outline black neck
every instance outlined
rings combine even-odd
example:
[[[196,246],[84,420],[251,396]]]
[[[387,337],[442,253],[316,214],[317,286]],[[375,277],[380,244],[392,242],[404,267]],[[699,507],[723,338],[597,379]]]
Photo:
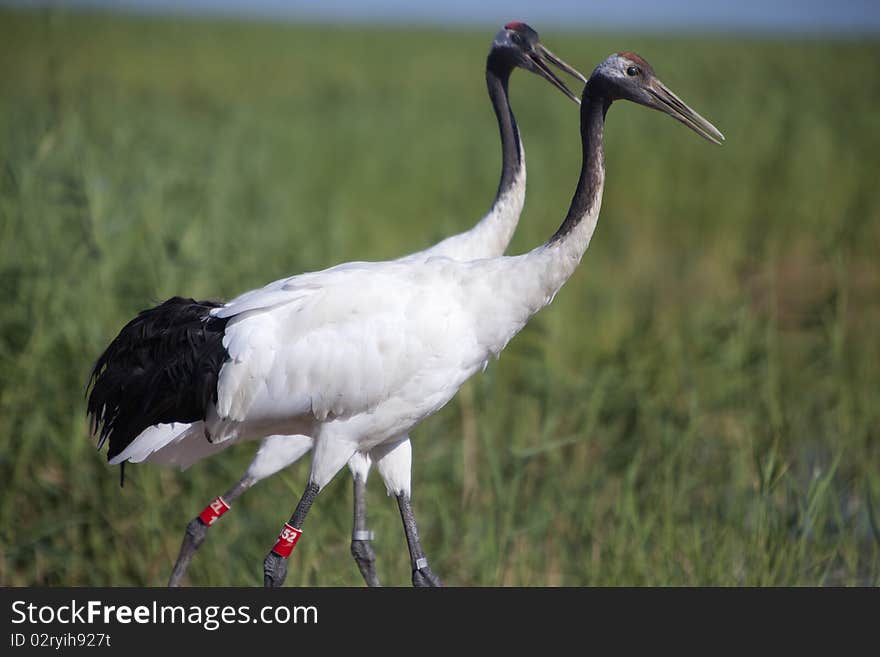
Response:
[[[493,51],[488,56],[486,68],[486,79],[488,91],[499,126],[502,149],[502,170],[496,199],[512,187],[521,164],[520,140],[517,124],[509,103],[508,84],[513,67]]]
[[[603,139],[605,116],[611,101],[602,96],[590,96],[589,82],[582,97],[580,123],[582,143],[582,167],[577,187],[568,212],[563,222],[548,242],[553,243],[563,238],[571,232],[589,212],[596,202],[601,189],[605,164],[604,162]]]

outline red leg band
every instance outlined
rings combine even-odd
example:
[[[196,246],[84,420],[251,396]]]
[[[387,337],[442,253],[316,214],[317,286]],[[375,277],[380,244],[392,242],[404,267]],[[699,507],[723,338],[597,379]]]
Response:
[[[210,526],[231,508],[219,495],[215,500],[210,503],[199,515],[201,521],[208,526]]]
[[[278,555],[284,558],[288,558],[299,539],[302,533],[302,530],[292,527],[289,523],[285,523],[284,527],[279,536],[278,540],[272,550]]]

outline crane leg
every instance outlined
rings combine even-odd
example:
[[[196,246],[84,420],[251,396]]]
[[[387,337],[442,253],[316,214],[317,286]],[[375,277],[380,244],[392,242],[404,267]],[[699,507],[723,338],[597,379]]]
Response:
[[[313,455],[309,482],[290,520],[285,525],[275,545],[264,560],[264,586],[274,588],[282,585],[286,576],[288,567],[287,560],[302,533],[302,527],[309,510],[318,494],[349,461],[356,451],[356,445],[348,440],[325,434],[314,440]]]
[[[276,544],[266,557],[264,561],[264,587],[269,588],[276,588],[281,586],[286,578],[288,567],[288,558],[301,533],[305,518],[320,490],[319,485],[311,481],[306,488],[294,512],[289,521],[285,526]]]
[[[312,448],[313,442],[310,437],[299,435],[272,435],[263,441],[245,474],[237,484],[210,504],[195,518],[188,523],[179,555],[169,580],[169,586],[179,586],[195,553],[206,538],[208,528],[228,510],[232,502],[256,483],[276,473],[294,463]]]
[[[375,567],[375,554],[371,544],[372,534],[367,528],[366,515],[366,479],[356,472],[353,476],[354,487],[354,516],[351,546],[351,553],[367,585],[371,587],[377,587],[381,586]]]
[[[409,549],[412,566],[412,581],[414,587],[437,587],[442,586],[440,579],[434,574],[429,566],[420,542],[417,526],[409,494],[405,492],[397,495],[398,503]]]
[[[178,587],[186,573],[193,556],[206,538],[208,528],[226,512],[234,500],[256,483],[258,480],[246,474],[243,478],[221,496],[212,502],[197,516],[188,523],[186,529],[178,557],[173,568],[168,584],[169,587]]]

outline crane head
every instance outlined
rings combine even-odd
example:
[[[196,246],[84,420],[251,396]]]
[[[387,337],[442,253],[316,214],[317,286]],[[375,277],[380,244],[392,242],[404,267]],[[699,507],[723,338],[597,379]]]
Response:
[[[608,101],[627,100],[664,112],[713,143],[720,145],[724,140],[724,136],[717,128],[691,108],[659,80],[650,64],[640,56],[632,52],[619,52],[611,55],[595,69],[584,89],[584,97],[590,96],[603,97]]]
[[[493,41],[489,57],[498,57],[511,69],[518,67],[527,70],[540,76],[555,86],[574,102],[579,103],[580,99],[560,80],[550,67],[550,63],[584,83],[587,79],[577,70],[556,56],[541,43],[537,32],[526,23],[514,21],[506,24],[496,35]]]

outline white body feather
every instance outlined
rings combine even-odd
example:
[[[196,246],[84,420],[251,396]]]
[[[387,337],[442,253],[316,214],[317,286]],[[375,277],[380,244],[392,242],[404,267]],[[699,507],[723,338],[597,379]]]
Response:
[[[261,438],[271,434],[302,434],[314,438],[316,451],[310,478],[322,488],[355,452],[364,454],[382,444],[398,442],[413,426],[445,405],[465,380],[486,366],[489,359],[499,353],[535,312],[548,303],[578,264],[594,230],[602,191],[568,237],[542,246],[525,255],[463,262],[443,257],[375,263],[347,263],[324,271],[289,277],[244,294],[212,312],[228,320],[223,341],[230,357],[220,371],[217,403],[209,409],[204,428],[215,443]],[[120,457],[139,449],[140,436]]]
[[[490,212],[471,230],[447,238],[432,247],[388,263],[348,263],[331,269],[281,280],[238,297],[222,308],[220,316],[235,316],[235,330],[229,331],[223,345],[230,350],[231,367],[225,367],[220,388],[227,392],[207,423],[164,425],[147,429],[111,462],[148,462],[185,468],[230,446],[230,441],[248,438],[237,423],[257,401],[270,425],[272,416],[308,413],[317,421],[342,416],[341,399],[350,405],[355,398],[376,401],[398,387],[404,374],[387,366],[415,356],[414,347],[394,337],[405,327],[392,325],[394,309],[386,306],[383,321],[374,303],[394,288],[394,265],[415,265],[439,256],[464,261],[503,254],[512,237],[525,201],[526,175],[524,155],[512,187],[498,197]],[[406,432],[371,458],[368,445],[382,443],[388,429],[379,436],[368,436],[348,463],[353,473],[365,480],[375,459],[389,494],[410,493],[411,449]],[[295,462],[313,447],[310,422],[300,418],[292,423],[298,428],[290,434],[276,433],[264,439],[245,476],[258,481]],[[326,351],[320,358],[323,371],[312,364],[291,371],[261,349],[281,339],[286,357],[294,358],[315,346]],[[359,302],[353,305],[348,287],[357,277],[357,271],[371,271],[374,283],[370,300],[355,292]],[[345,317],[333,318],[329,300],[320,308],[326,322],[308,312],[333,289],[341,300]],[[345,373],[364,368],[375,387],[362,391]],[[282,323],[285,317],[310,317],[285,338]],[[262,375],[270,377],[261,384],[249,386],[244,383]],[[332,375],[351,384],[333,389]],[[440,394],[434,411],[449,399]],[[437,321],[428,317],[424,321],[432,327]],[[253,437],[266,434],[256,427]],[[400,398],[390,401],[392,405],[403,403]],[[206,440],[206,427],[213,443]],[[409,417],[424,417],[417,411]],[[279,312],[269,313],[277,305]]]

